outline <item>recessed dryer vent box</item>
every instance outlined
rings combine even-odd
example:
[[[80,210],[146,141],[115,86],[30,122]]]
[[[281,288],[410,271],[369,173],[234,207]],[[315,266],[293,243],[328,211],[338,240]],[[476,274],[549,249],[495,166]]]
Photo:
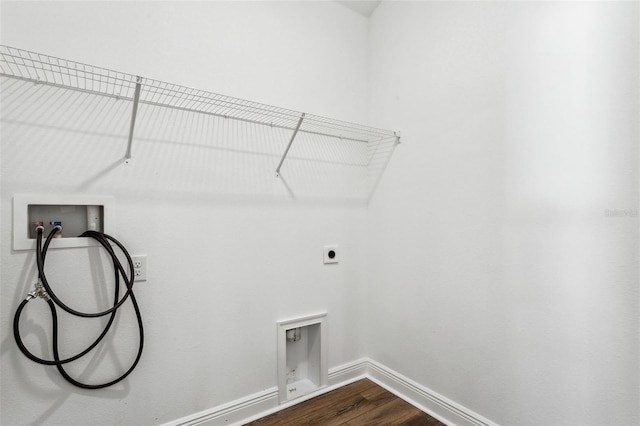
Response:
[[[98,245],[96,241],[90,238],[83,238],[77,237],[87,230],[96,230],[109,234],[113,234],[113,197],[106,196],[76,195],[43,195],[19,194],[14,196],[13,203],[13,250],[28,250],[35,249],[36,243],[35,223],[42,223],[45,229],[45,237],[54,227],[56,222],[62,222],[62,232],[51,241],[50,248],[86,247]]]
[[[283,403],[313,392],[327,385],[328,381],[328,372],[326,358],[326,330],[324,323],[327,313],[323,313],[302,318],[278,322],[278,380],[279,402]]]

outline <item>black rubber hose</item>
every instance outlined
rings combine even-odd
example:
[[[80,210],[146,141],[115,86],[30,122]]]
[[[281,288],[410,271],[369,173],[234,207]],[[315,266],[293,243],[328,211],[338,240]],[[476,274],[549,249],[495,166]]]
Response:
[[[133,292],[133,263],[130,256],[122,244],[109,235],[94,231],[87,231],[80,237],[90,237],[99,242],[108,251],[114,265],[115,277],[115,285],[114,304],[112,308],[97,314],[79,312],[67,307],[56,297],[47,300],[52,316],[52,348],[54,360],[45,360],[34,355],[27,349],[22,340],[19,330],[20,318],[24,309],[33,296],[31,295],[21,302],[14,317],[13,329],[16,342],[22,353],[34,362],[46,365],[55,365],[62,376],[70,383],[76,386],[87,389],[98,389],[107,387],[119,382],[128,376],[136,367],[141,357],[144,344],[144,333],[141,313]],[[137,318],[139,333],[139,344],[136,358],[128,370],[114,380],[100,384],[85,384],[74,379],[64,370],[63,365],[81,358],[97,346],[107,333],[113,323],[118,309],[128,297],[131,301]],[[109,321],[97,339],[83,351],[69,358],[61,360],[59,356],[58,345],[58,322],[56,308],[56,303],[68,312],[80,317],[91,318],[110,315]],[[44,263],[50,242],[58,229],[54,228],[47,237],[43,247],[42,240],[43,229],[39,228],[37,234],[36,254],[39,277],[49,296],[53,295],[47,282],[45,286],[46,277],[44,270]],[[123,267],[108,241],[114,242],[118,246],[125,256],[129,265],[129,275],[127,276]],[[122,300],[118,301],[119,295],[120,274],[123,277],[128,290]]]
[[[19,319],[24,308],[30,299],[29,298],[22,301],[18,308],[14,317],[14,335],[16,338],[16,342],[23,354],[33,361],[41,364],[52,365],[65,364],[76,360],[82,357],[92,350],[104,337],[109,330],[115,318],[116,311],[112,312],[108,322],[103,330],[93,343],[84,350],[72,357],[62,360],[46,360],[36,356],[28,350],[21,340],[19,332]],[[115,290],[114,301],[119,299],[119,274],[116,270],[115,283]],[[48,301],[51,310],[53,323],[57,325],[57,314],[54,303],[49,300]],[[48,237],[41,251],[42,253],[43,265],[51,239]],[[42,246],[38,240],[37,247]],[[50,234],[55,235],[55,229]],[[41,232],[38,233],[41,241]],[[54,334],[57,334],[57,330],[54,329]]]
[[[77,360],[85,355],[98,345],[108,332],[115,318],[115,312],[111,314],[108,322],[103,330],[96,340],[84,350],[73,356],[64,360],[46,360],[36,356],[27,349],[22,340],[19,330],[19,319],[23,310],[29,301],[31,299],[26,299],[21,302],[14,317],[13,327],[14,335],[17,344],[22,353],[31,360],[40,364],[49,365],[54,365],[65,364]],[[46,300],[49,306],[51,311],[54,338],[57,338],[57,314],[54,303],[50,300]]]
[[[127,286],[127,291],[121,300],[110,309],[102,312],[94,313],[86,313],[75,310],[69,307],[60,300],[50,287],[44,271],[44,259],[49,245],[56,232],[57,232],[55,227],[47,237],[44,248],[42,245],[42,233],[39,229],[37,233],[36,250],[36,260],[40,279],[49,296],[57,305],[70,314],[81,317],[100,317],[115,311],[124,303],[129,296],[132,290],[133,280],[133,263],[124,246],[112,237],[96,231],[87,231],[80,235],[80,237],[91,237],[100,243],[107,251],[111,257],[114,264],[116,282],[118,282],[120,273],[125,279],[125,283]],[[108,241],[109,240],[113,241],[123,252],[126,256],[129,266],[131,281],[129,282],[125,271]]]

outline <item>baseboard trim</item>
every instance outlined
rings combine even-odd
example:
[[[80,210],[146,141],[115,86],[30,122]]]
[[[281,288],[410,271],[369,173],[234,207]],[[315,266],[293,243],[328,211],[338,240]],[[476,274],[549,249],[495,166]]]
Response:
[[[329,385],[331,386],[340,385],[337,387],[340,387],[361,379],[367,376],[368,368],[370,360],[366,358],[361,358],[361,359],[333,368],[329,369],[328,376]]]
[[[498,426],[498,425],[469,409],[447,398],[428,388],[373,360],[368,361],[367,377],[399,397],[446,424],[460,426]]]
[[[258,415],[265,412],[274,406],[278,404],[278,391],[277,387],[273,387],[264,391],[256,393],[246,397],[193,414],[162,425],[165,426],[211,426],[237,424],[242,424],[246,418]]]
[[[282,410],[336,389],[366,377],[366,373],[369,359],[363,358],[328,370],[328,386],[321,388],[314,392],[286,403],[278,404],[278,398],[276,397],[274,406],[262,412],[244,417],[240,423],[233,424],[232,426],[239,426]],[[230,423],[223,423],[227,425]]]
[[[328,373],[328,385],[306,396],[284,404],[278,404],[278,388],[274,387],[198,413],[165,424],[162,426],[238,426],[276,412],[364,378],[370,379],[399,397],[446,424],[454,426],[498,426],[497,424],[464,407],[387,367],[368,358],[364,358],[330,369]]]

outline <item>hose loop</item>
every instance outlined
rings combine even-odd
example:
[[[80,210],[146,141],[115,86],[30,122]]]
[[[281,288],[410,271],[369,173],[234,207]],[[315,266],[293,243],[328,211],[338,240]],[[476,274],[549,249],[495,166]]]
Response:
[[[139,307],[133,291],[133,263],[129,254],[123,245],[114,238],[106,234],[96,231],[87,231],[79,236],[93,238],[107,251],[113,263],[115,284],[113,306],[109,309],[96,313],[81,312],[71,308],[62,302],[53,291],[47,279],[45,272],[45,261],[48,248],[56,233],[61,230],[61,226],[54,227],[42,244],[44,229],[41,225],[36,230],[36,260],[38,271],[38,280],[35,287],[19,305],[14,316],[13,327],[15,341],[23,354],[31,360],[39,364],[56,366],[63,378],[73,385],[86,389],[100,389],[116,384],[128,376],[136,367],[141,357],[144,344],[144,333],[142,319]],[[63,365],[74,361],[84,356],[94,349],[104,338],[110,329],[119,309],[127,300],[131,301],[137,319],[139,334],[139,341],[137,354],[135,360],[125,372],[116,378],[105,383],[95,384],[86,384],[75,379],[66,372]],[[109,317],[108,321],[100,334],[87,348],[75,355],[66,359],[60,359],[58,345],[58,320],[56,306],[73,315],[84,318]],[[52,318],[52,346],[53,360],[44,359],[35,355],[24,345],[20,332],[20,318],[28,302],[35,298],[42,298],[48,303]],[[125,269],[111,245],[111,243],[118,247],[127,260],[128,269]],[[120,299],[120,276],[128,289]]]

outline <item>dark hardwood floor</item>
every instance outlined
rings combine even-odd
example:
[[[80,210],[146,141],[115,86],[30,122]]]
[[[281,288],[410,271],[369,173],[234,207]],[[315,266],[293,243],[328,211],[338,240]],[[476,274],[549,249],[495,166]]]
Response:
[[[301,426],[306,425],[339,426],[410,425],[424,425],[435,426],[444,424],[423,412],[367,379],[363,379],[335,390],[247,424],[247,426],[269,426],[282,425]]]

